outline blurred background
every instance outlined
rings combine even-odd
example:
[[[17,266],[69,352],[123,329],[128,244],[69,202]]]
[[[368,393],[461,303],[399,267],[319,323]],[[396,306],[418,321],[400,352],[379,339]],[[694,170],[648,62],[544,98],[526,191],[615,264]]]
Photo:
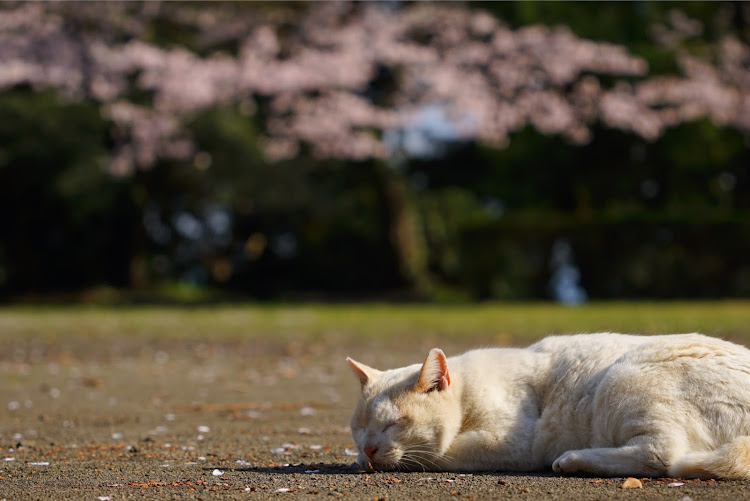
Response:
[[[198,2],[0,3],[0,299],[4,301],[164,302],[232,300],[413,300],[448,301],[549,299],[572,305],[595,299],[749,297],[750,288],[750,4],[742,2],[619,2],[419,3],[391,1],[373,3]]]

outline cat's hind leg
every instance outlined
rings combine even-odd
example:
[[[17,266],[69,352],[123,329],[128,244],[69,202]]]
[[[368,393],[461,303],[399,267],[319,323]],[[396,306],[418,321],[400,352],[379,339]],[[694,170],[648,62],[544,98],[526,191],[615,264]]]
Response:
[[[567,474],[581,473],[602,476],[664,476],[667,472],[667,466],[651,447],[641,444],[633,444],[620,447],[583,449],[566,451],[553,462],[552,468],[556,473]]]

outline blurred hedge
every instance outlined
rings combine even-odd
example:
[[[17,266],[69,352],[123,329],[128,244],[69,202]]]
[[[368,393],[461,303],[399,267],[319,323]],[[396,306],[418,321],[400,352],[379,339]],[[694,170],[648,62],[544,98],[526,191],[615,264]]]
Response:
[[[121,288],[129,284],[128,269],[133,248],[133,232],[139,218],[138,209],[131,199],[131,180],[114,178],[105,169],[108,138],[107,123],[101,118],[98,106],[88,103],[65,103],[52,92],[38,92],[22,89],[0,94],[0,253],[0,292],[13,295],[73,290],[102,282]]]
[[[125,178],[112,177],[103,166],[109,147],[108,124],[93,104],[64,102],[53,94],[20,89],[0,95],[0,211],[5,219],[0,228],[0,295],[10,299],[34,294],[73,294],[103,286],[140,294],[179,290],[179,284],[241,297],[269,298],[310,297],[360,298],[364,297],[550,299],[551,257],[556,242],[569,242],[580,277],[579,285],[593,298],[690,298],[750,296],[750,161],[750,153],[739,134],[702,122],[682,125],[652,144],[617,131],[598,131],[593,142],[584,149],[528,130],[516,135],[506,150],[493,150],[474,144],[458,146],[440,158],[417,161],[395,168],[377,161],[349,162],[300,158],[270,165],[259,157],[253,125],[232,109],[215,109],[197,117],[191,129],[200,148],[211,156],[211,169],[167,162]],[[178,230],[180,217],[201,223],[206,238],[193,239]],[[225,233],[211,233],[211,217],[225,218]],[[155,222],[170,238],[154,239],[147,227]],[[643,192],[650,182],[659,183],[656,197]]]
[[[551,254],[555,242],[564,239],[572,246],[574,263],[580,270],[580,285],[594,298],[670,298],[675,297],[692,298],[746,296],[750,293],[750,263],[746,250],[750,248],[750,220],[737,215],[716,213],[708,214],[668,214],[642,212],[624,216],[584,218],[551,214],[540,217],[509,216],[494,222],[475,225],[462,230],[460,237],[461,282],[478,298],[528,299],[550,296]]]

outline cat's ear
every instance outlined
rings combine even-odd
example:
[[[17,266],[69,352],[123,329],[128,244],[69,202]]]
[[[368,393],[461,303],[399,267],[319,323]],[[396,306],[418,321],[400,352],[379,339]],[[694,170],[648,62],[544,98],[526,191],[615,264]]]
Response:
[[[450,378],[445,354],[439,348],[433,348],[429,353],[421,369],[419,378],[413,390],[419,392],[441,391],[446,389],[450,384]]]
[[[347,356],[346,362],[347,361],[351,369],[354,373],[359,378],[362,388],[370,382],[371,382],[378,378],[382,373],[381,371],[355,361]]]

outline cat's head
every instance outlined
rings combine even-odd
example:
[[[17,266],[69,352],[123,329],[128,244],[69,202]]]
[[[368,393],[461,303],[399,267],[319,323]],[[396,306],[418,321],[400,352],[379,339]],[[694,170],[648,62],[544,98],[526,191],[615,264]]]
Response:
[[[382,372],[347,358],[348,364],[361,383],[361,394],[351,421],[351,430],[359,452],[357,462],[364,470],[371,466],[379,470],[438,470],[445,452],[460,426],[461,415],[458,396],[450,377],[447,360],[442,351],[435,347],[429,354],[424,363]]]

